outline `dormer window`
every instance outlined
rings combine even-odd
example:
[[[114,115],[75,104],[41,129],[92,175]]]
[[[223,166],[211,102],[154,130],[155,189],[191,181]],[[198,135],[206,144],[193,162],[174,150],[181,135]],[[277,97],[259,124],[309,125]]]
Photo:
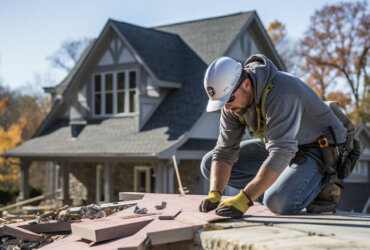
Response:
[[[130,113],[134,113],[136,110],[135,102],[136,103],[135,99],[137,88],[137,71],[133,70],[126,70],[124,71],[110,72],[98,74],[93,75],[93,112],[95,116],[101,116],[121,114]]]

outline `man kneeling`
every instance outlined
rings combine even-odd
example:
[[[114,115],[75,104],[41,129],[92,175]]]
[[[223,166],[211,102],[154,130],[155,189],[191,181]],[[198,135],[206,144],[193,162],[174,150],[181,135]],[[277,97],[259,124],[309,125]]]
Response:
[[[203,175],[210,180],[210,189],[209,196],[200,204],[199,211],[206,212],[216,209],[216,213],[221,216],[238,217],[242,216],[258,197],[263,198],[263,204],[269,208],[272,212],[280,214],[295,214],[311,204],[321,191],[329,186],[333,187],[338,198],[330,209],[335,209],[339,201],[339,189],[327,179],[327,175],[319,162],[328,161],[322,157],[321,147],[325,147],[331,152],[335,153],[335,146],[342,145],[346,140],[346,129],[327,105],[304,82],[289,74],[279,71],[269,59],[262,55],[253,55],[245,62],[244,67],[239,63],[228,57],[222,57],[214,61],[207,69],[204,80],[204,86],[210,99],[207,108],[208,112],[221,110],[220,131],[216,147],[203,157],[201,168]],[[239,194],[232,198],[221,201],[221,194],[227,185],[240,190]],[[246,128],[252,136],[260,139],[253,139],[241,142]],[[332,162],[326,165],[335,172],[337,158],[333,156]]]

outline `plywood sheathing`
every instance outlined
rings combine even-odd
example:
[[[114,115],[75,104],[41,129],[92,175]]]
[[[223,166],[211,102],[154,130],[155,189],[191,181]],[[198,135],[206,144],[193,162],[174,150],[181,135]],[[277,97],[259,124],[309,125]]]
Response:
[[[83,241],[80,237],[70,236],[46,246],[42,249],[74,249],[78,250],[89,249],[93,250],[108,249],[140,249],[144,248],[145,243],[148,237],[152,245],[156,245],[193,239],[195,231],[204,225],[210,222],[225,219],[227,218],[216,215],[214,211],[207,213],[203,213],[199,212],[198,207],[200,203],[206,196],[202,195],[186,195],[186,196],[166,194],[145,194],[143,198],[138,204],[139,208],[146,207],[149,213],[155,213],[159,215],[166,212],[167,209],[170,210],[182,209],[182,212],[173,220],[155,220],[137,232],[136,234],[118,239],[100,243],[89,247],[89,241]],[[267,208],[255,202],[255,205],[248,210],[246,216],[276,216],[271,212]],[[133,216],[134,206],[109,216],[111,218]],[[166,209],[162,210],[155,209],[155,205],[161,204],[164,200],[167,204]],[[129,194],[135,195],[134,192]],[[119,196],[122,197],[122,192]],[[229,197],[222,197],[225,199]]]
[[[98,242],[109,240],[116,238],[123,237],[135,234],[139,230],[144,227],[155,219],[154,215],[149,217],[141,217],[135,218],[125,219],[114,217],[110,217],[93,220],[86,220],[82,222],[78,223],[73,223],[71,227],[72,229],[72,234],[79,236],[83,238],[91,241]]]
[[[41,240],[42,238],[40,235],[30,231],[22,228],[17,225],[19,223],[14,223],[12,224],[7,224],[3,226],[3,232],[5,235],[9,235],[14,237],[19,238],[23,240],[27,240],[31,242],[35,242]]]

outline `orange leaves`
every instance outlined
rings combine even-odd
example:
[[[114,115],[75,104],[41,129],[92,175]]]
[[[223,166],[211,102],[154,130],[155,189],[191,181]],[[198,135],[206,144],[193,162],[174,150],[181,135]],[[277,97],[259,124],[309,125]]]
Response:
[[[5,97],[1,99],[0,102],[0,110],[2,110],[6,109],[9,105],[9,98],[7,97]]]
[[[49,103],[44,97],[41,97],[26,95],[13,91],[8,90],[0,85],[0,153],[13,148],[30,138],[34,133],[44,118],[48,111]],[[18,159],[5,159],[0,157],[0,187],[8,188],[15,188],[18,184],[19,172]]]
[[[301,68],[301,72],[305,74],[307,83],[319,94],[322,99],[331,100],[340,100],[347,108],[359,110],[362,102],[365,101],[361,94],[370,90],[366,85],[369,67],[368,61],[369,57],[369,49],[370,37],[369,33],[370,25],[370,14],[367,1],[351,2],[338,3],[331,5],[326,5],[321,9],[316,11],[311,18],[311,23],[300,42],[299,54],[304,58],[304,64]],[[342,83],[340,92],[334,92],[333,89],[338,89],[337,84]]]
[[[275,21],[271,23],[267,29],[267,31],[272,41],[276,46],[280,44],[282,41],[287,35],[287,33],[285,25],[280,22],[281,21],[276,20]]]
[[[8,130],[5,131],[1,126],[0,129],[0,152],[4,152],[4,151],[12,148],[19,144],[22,141],[21,136],[22,129],[20,125],[18,124],[14,124],[10,126]]]
[[[21,132],[22,132],[20,124],[14,124],[9,127],[9,129],[5,131],[1,126],[0,129],[0,153],[13,148],[21,142]],[[0,158],[0,186],[10,189],[16,187],[18,182],[19,167],[14,164],[7,164],[4,158]],[[10,159],[14,162],[16,159]]]
[[[344,108],[344,110],[346,106],[351,104],[352,101],[351,98],[350,94],[341,92],[339,91],[335,91],[337,92],[333,92],[327,93],[327,100],[334,101],[338,101],[340,103],[340,107]]]

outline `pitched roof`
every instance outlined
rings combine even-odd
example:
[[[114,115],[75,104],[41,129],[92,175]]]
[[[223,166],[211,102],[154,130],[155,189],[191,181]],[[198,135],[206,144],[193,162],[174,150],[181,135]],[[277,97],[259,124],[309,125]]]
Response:
[[[126,117],[124,118],[113,118],[102,120],[89,121],[76,138],[71,138],[71,130],[68,120],[58,120],[46,131],[42,135],[32,139],[17,147],[6,152],[6,156],[39,157],[83,157],[94,156],[94,157],[135,155],[142,156],[151,156],[160,152],[173,145],[176,141],[167,141],[168,135],[166,135],[167,128],[163,127],[140,133],[136,131],[135,121],[133,117]]]
[[[214,60],[224,54],[234,40],[242,30],[247,21],[255,14],[254,10],[249,12],[243,12],[230,15],[205,19],[198,20],[187,22],[161,26],[157,27],[153,27],[153,29],[167,32],[177,34],[193,49],[204,62],[208,65]]]
[[[10,156],[27,157],[64,157],[111,156],[156,155],[171,147],[181,139],[185,132],[189,131],[193,125],[204,112],[208,98],[203,88],[203,76],[207,66],[178,36],[161,32],[116,22],[115,24],[130,42],[148,65],[156,64],[156,59],[161,60],[168,58],[174,58],[166,63],[162,62],[155,70],[161,74],[169,74],[172,80],[180,80],[184,83],[179,89],[171,90],[151,117],[142,130],[138,133],[135,123],[135,117],[119,117],[98,121],[89,121],[78,137],[72,139],[68,121],[57,121],[46,131],[16,148],[6,152],[4,155]],[[148,40],[155,41],[152,46],[148,45]],[[174,42],[174,46],[167,46],[167,42]],[[159,57],[153,58],[156,53]],[[171,53],[176,55],[166,55]],[[155,38],[151,38],[152,34]]]
[[[185,63],[183,57],[187,46],[178,35],[168,33],[147,28],[137,26],[122,22],[111,20],[112,23],[117,27],[119,32],[123,35],[134,48],[136,51],[153,72],[158,79],[170,81],[183,82],[184,66]]]
[[[142,155],[156,155],[173,146],[186,134],[205,111],[208,98],[203,88],[203,79],[207,64],[216,58],[223,55],[240,32],[254,12],[246,12],[232,15],[152,28],[145,28],[112,20],[108,21],[132,47],[138,55],[156,76],[160,80],[174,81],[183,83],[179,89],[171,89],[164,99],[141,130],[137,131],[133,117],[112,118],[96,122],[90,120],[76,139],[70,139],[70,128],[67,121],[56,121],[50,129],[45,125],[45,131],[41,130],[38,136],[18,147],[5,153],[6,156],[33,157],[44,155],[45,156],[121,156],[137,154]],[[83,65],[89,54],[95,46],[96,42],[84,54],[76,66],[65,80],[57,86],[58,91],[63,91],[73,83],[74,76]]]

